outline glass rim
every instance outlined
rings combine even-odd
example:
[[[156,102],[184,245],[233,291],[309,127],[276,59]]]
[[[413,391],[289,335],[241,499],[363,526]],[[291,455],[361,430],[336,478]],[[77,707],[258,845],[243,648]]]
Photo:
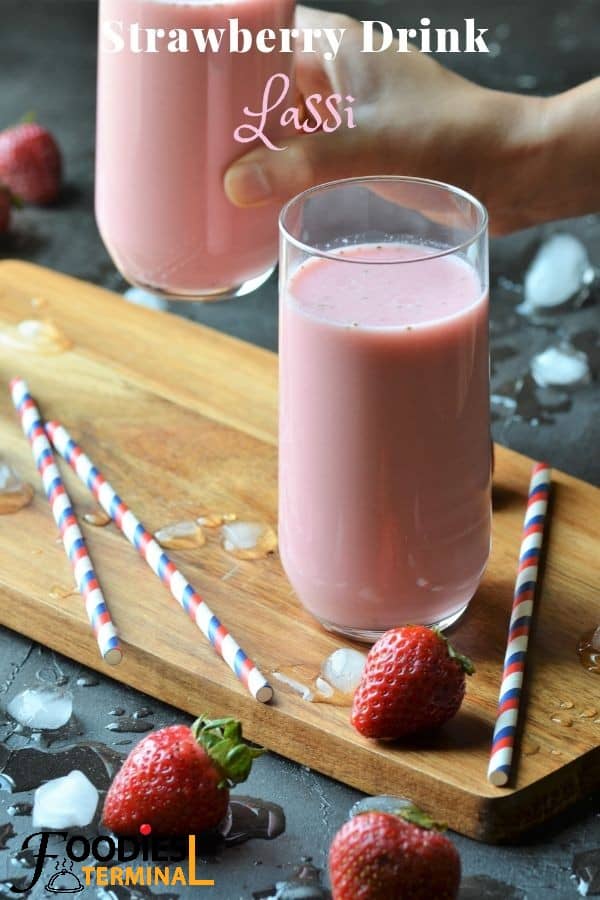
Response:
[[[311,256],[324,258],[352,264],[364,264],[364,259],[343,257],[336,252],[339,248],[332,250],[321,250],[304,242],[292,235],[285,223],[285,218],[294,206],[312,195],[322,192],[327,189],[354,184],[382,183],[386,182],[424,185],[442,189],[446,192],[467,200],[476,211],[479,221],[472,235],[464,241],[449,248],[441,249],[437,252],[416,256],[410,259],[392,260],[369,260],[369,264],[382,265],[404,265],[432,260],[459,252],[478,241],[488,228],[489,216],[485,205],[469,192],[456,186],[437,180],[419,177],[388,175],[376,175],[372,176],[358,176],[330,181],[315,185],[299,193],[286,202],[279,215],[279,230],[281,235],[298,249]]]

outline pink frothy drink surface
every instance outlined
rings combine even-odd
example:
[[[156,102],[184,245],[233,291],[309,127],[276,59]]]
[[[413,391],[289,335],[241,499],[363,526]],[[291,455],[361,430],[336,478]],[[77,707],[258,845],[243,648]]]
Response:
[[[473,596],[487,561],[490,543],[490,463],[487,298],[472,267],[452,255],[407,262],[435,252],[419,246],[367,244],[336,251],[343,260],[313,257],[296,270],[282,293],[280,335],[280,545],[285,571],[303,603],[319,620],[344,628],[378,632],[403,623],[435,623],[457,614]]]
[[[107,52],[111,44],[101,38],[98,77],[96,216],[104,242],[126,278],[137,284],[184,296],[226,290],[265,273],[277,260],[277,206],[246,210],[236,209],[227,199],[223,189],[223,176],[230,163],[253,148],[251,144],[240,144],[234,140],[234,130],[245,121],[244,107],[259,111],[266,83],[275,72],[291,73],[291,54],[259,52],[254,45],[248,53],[230,53],[227,38],[229,18],[238,18],[240,27],[255,33],[264,28],[292,27],[294,0],[246,0],[171,2],[152,0],[100,0],[100,22],[121,21],[126,36],[131,25],[161,29],[226,29],[220,52],[199,52],[191,37],[188,53],[169,53],[163,45],[160,53],[132,53],[128,45],[118,53]],[[268,132],[275,141],[282,136],[276,122]]]

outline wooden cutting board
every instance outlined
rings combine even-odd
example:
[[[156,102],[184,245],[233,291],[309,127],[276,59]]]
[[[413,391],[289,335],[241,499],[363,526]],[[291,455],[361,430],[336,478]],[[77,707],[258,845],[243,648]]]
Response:
[[[116,670],[99,660],[78,595],[61,596],[72,588],[72,576],[5,385],[14,374],[25,376],[46,417],[60,418],[151,530],[209,509],[276,524],[276,357],[270,353],[169,315],[138,308],[96,287],[25,263],[0,262],[0,328],[38,315],[31,298],[46,300],[44,310],[74,343],[71,351],[49,357],[0,347],[0,451],[36,489],[34,504],[15,515],[0,517],[0,622],[77,660],[193,714],[233,714],[242,718],[247,735],[270,749],[367,792],[406,795],[465,834],[490,843],[510,839],[590,792],[600,781],[600,679],[581,668],[575,652],[579,635],[600,621],[600,490],[557,472],[547,562],[529,661],[523,741],[513,786],[501,790],[486,783],[486,771],[531,460],[499,447],[496,453],[494,540],[489,572],[453,638],[459,649],[473,658],[478,669],[459,715],[434,738],[395,745],[367,741],[350,728],[348,707],[308,702],[274,679],[275,701],[267,707],[252,700],[116,529],[83,526],[102,585],[125,644],[125,659]],[[344,642],[320,629],[296,602],[276,557],[239,563],[224,552],[215,533],[204,548],[173,553],[173,558],[267,675],[277,670],[304,681],[317,675],[322,661]],[[90,496],[67,469],[66,482],[80,514],[94,507]]]

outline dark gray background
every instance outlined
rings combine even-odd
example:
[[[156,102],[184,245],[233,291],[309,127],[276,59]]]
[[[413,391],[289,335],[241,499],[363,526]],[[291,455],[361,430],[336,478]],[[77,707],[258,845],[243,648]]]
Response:
[[[120,291],[126,288],[101,244],[93,219],[93,178],[96,4],[90,0],[0,0],[0,127],[13,123],[30,109],[55,132],[65,153],[67,183],[59,205],[49,210],[26,210],[17,214],[14,233],[0,242],[0,256],[28,259]],[[528,258],[543,235],[562,229],[581,236],[595,266],[600,265],[600,218],[590,216],[495,240],[492,247],[492,347],[494,388],[517,397],[519,415],[495,421],[495,439],[600,484],[600,404],[597,377],[599,360],[597,288],[581,310],[569,310],[533,326],[513,312],[521,297],[511,283],[519,284]],[[597,74],[600,33],[599,0],[518,0],[480,3],[359,0],[335,3],[323,1],[322,6],[369,18],[382,18],[394,25],[414,25],[421,15],[430,15],[435,25],[455,25],[458,19],[475,15],[478,25],[489,27],[493,56],[456,56],[444,60],[463,73],[494,88],[546,94],[563,90]],[[228,851],[210,867],[218,886],[206,895],[228,900],[249,897],[288,875],[308,855],[319,868],[325,866],[328,845],[357,793],[286,761],[272,756],[260,760],[244,792],[282,803],[288,822],[286,834],[273,843],[254,843]],[[515,848],[489,848],[456,836],[467,878],[462,896],[473,900],[488,897],[569,898],[577,895],[570,875],[573,853],[600,844],[597,797]],[[75,684],[81,669],[4,630],[0,632],[0,710],[15,692],[35,682],[40,667],[59,667],[69,677],[75,700],[75,712],[82,740],[96,739],[112,745],[117,736],[106,730],[112,707],[123,706],[130,712],[145,703],[153,710],[152,723],[158,726],[181,718],[176,712],[105,679],[88,688]],[[518,379],[526,375],[531,354],[565,336],[590,351],[594,382],[572,394],[569,410],[552,416],[553,422],[540,423]],[[175,311],[275,350],[277,329],[275,278],[253,296],[211,306],[178,306]],[[0,854],[0,880],[19,873],[10,858],[20,841],[15,837]],[[0,793],[0,827],[7,818],[8,796]],[[7,742],[15,749],[28,738],[14,734]],[[28,819],[12,819],[15,829],[26,832]],[[10,726],[0,726],[0,740],[7,738]]]

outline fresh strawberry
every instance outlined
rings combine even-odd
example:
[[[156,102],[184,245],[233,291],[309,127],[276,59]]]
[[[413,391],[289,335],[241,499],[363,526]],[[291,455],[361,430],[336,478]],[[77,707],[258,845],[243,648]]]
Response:
[[[7,188],[0,184],[0,236],[9,230],[10,226],[12,211],[12,207],[13,203],[11,194],[8,188]]]
[[[378,812],[367,812],[356,816],[344,824],[335,836],[329,851],[329,868],[334,900],[455,900],[458,894],[460,879],[460,858],[454,845],[440,832],[422,828],[391,814]]]
[[[243,742],[240,723],[230,717],[211,721],[201,717],[191,726],[171,726],[148,735],[132,750],[114,780],[105,799],[102,822],[116,834],[131,835],[137,833],[142,825],[149,825],[157,836],[170,836],[201,833],[217,826],[226,814],[229,798],[229,786],[247,780],[253,759],[264,751],[251,748]]]
[[[57,198],[60,189],[62,164],[60,151],[53,137],[45,128],[34,122],[26,122],[8,129],[0,133],[0,180],[7,185],[16,196],[29,203],[43,205],[51,203]]]
[[[370,738],[391,739],[438,727],[453,717],[461,705],[465,691],[465,673],[471,674],[475,671],[471,661],[456,652],[439,631],[422,626],[407,626],[389,630],[375,643],[369,652],[360,682],[354,696],[351,722],[360,733]]]

